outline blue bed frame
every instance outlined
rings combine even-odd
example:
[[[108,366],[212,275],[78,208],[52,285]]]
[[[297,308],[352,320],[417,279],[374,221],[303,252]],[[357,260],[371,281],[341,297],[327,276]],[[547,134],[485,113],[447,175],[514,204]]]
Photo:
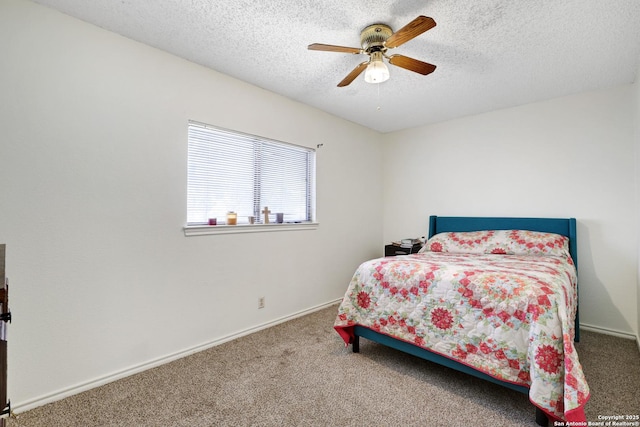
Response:
[[[515,229],[557,233],[568,237],[570,254],[577,269],[577,241],[576,222],[575,218],[530,218],[508,217],[455,217],[429,216],[429,237],[442,232],[459,232],[489,230],[504,230]],[[421,358],[503,386],[528,395],[529,388],[502,381],[448,358],[403,341],[398,340],[364,327],[356,325],[354,331],[353,352],[359,352],[359,336]],[[536,422],[543,427],[549,424],[545,413],[536,406]],[[576,311],[575,328],[575,342],[579,341],[579,326],[578,315]]]

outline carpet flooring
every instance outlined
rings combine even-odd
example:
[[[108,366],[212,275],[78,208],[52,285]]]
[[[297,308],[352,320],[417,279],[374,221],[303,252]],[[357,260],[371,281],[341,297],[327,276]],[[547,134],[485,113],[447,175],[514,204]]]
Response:
[[[527,396],[362,339],[360,353],[354,355],[332,328],[337,306],[327,308],[146,371],[20,414],[8,422],[9,427],[178,426],[198,427],[223,426],[535,426],[535,411]],[[584,331],[576,348],[592,393],[585,412],[589,421],[599,421],[600,416],[640,414],[640,355],[635,341]]]

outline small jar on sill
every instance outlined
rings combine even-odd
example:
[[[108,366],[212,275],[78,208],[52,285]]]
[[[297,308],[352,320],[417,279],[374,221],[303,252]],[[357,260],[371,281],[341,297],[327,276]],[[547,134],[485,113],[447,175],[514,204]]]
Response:
[[[227,225],[236,225],[237,223],[237,215],[235,212],[231,211],[230,210],[227,214]]]

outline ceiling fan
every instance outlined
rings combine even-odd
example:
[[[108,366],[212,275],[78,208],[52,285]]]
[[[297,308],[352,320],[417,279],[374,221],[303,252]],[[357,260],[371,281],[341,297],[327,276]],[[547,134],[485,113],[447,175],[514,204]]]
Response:
[[[432,18],[420,15],[395,33],[387,24],[376,24],[368,26],[361,31],[361,48],[347,47],[315,43],[308,46],[308,50],[326,51],[369,55],[369,60],[361,63],[354,69],[339,83],[337,87],[343,87],[348,85],[366,69],[365,76],[365,81],[369,83],[381,83],[389,79],[389,71],[382,58],[387,59],[390,64],[424,75],[430,74],[436,69],[434,65],[405,56],[396,54],[389,56],[385,55],[388,49],[396,48],[423,33],[436,26],[435,22]]]

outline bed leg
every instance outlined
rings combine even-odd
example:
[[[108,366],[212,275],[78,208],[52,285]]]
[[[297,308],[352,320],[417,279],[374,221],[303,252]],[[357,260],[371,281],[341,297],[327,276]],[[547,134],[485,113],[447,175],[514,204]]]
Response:
[[[536,408],[536,424],[540,426],[547,427],[548,425],[548,420],[547,416],[544,411],[537,407]]]
[[[352,344],[352,349],[353,353],[359,353],[359,336],[355,335]]]

